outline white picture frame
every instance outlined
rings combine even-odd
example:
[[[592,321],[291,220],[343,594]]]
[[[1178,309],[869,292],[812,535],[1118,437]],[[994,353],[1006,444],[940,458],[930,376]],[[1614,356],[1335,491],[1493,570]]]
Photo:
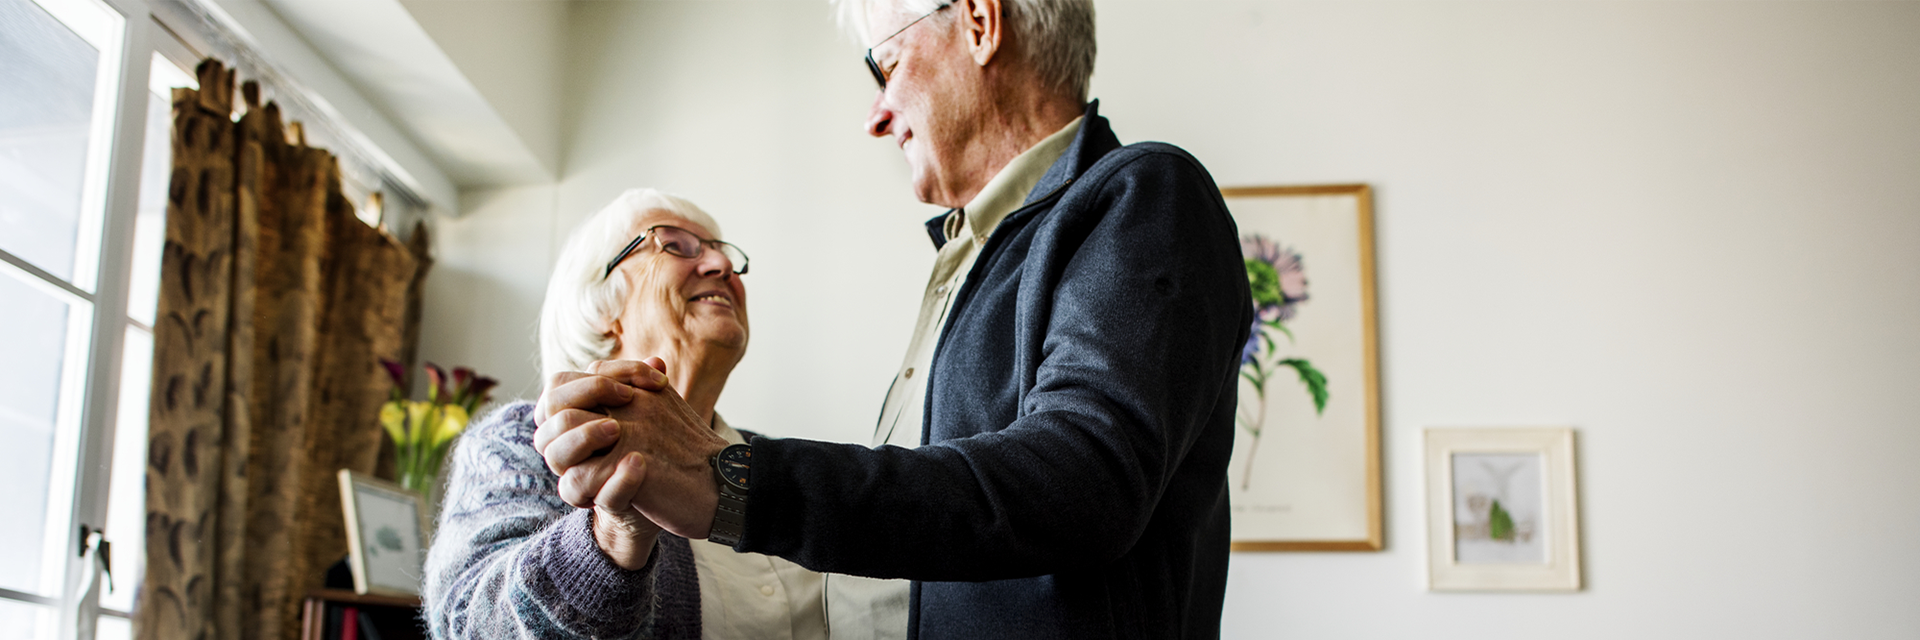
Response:
[[[396,484],[342,468],[338,473],[350,551],[349,562],[356,594],[419,596],[424,570],[425,550],[425,510],[423,497]]]
[[[1435,591],[1578,591],[1581,587],[1581,576],[1573,429],[1562,427],[1517,427],[1513,428],[1430,428],[1425,431],[1428,504],[1429,588]]]

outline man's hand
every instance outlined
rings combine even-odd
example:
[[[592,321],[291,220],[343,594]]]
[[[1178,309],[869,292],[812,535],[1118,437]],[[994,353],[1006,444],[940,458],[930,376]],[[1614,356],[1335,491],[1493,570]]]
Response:
[[[661,528],[693,540],[708,536],[719,493],[708,460],[728,444],[674,392],[658,369],[665,366],[656,358],[647,362],[619,361],[595,363],[587,374],[561,374],[542,397],[536,412],[535,447],[560,479],[559,488],[562,499],[576,507],[596,507],[596,515],[625,515],[611,508],[622,499]],[[596,520],[596,537],[602,532]]]

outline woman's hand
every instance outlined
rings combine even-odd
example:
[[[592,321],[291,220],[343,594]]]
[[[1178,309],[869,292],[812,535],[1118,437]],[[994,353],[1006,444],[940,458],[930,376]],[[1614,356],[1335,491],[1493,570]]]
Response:
[[[645,457],[638,453],[626,453],[614,466],[614,471],[594,498],[592,528],[599,547],[615,565],[630,571],[645,567],[661,529],[630,504],[645,478]]]
[[[728,444],[665,383],[664,363],[655,357],[646,363],[623,361],[594,363],[589,374],[560,374],[542,397],[534,417],[539,424],[533,444],[560,479],[559,496],[570,505],[597,508],[596,515],[612,505],[629,505],[663,528],[693,540],[707,537],[719,495],[708,459]],[[618,476],[622,481],[609,495],[609,484]]]
[[[642,361],[593,362],[588,372],[564,372],[556,374],[539,399],[532,417],[538,426],[532,442],[555,474],[565,479],[569,470],[596,457],[608,454],[620,438],[620,424],[608,416],[611,407],[627,405],[642,389],[656,391],[668,388],[663,360],[657,357]],[[583,508],[591,506],[592,494],[598,491],[596,487],[578,500],[568,498],[567,503]],[[606,461],[601,481],[612,473],[611,461]]]
[[[559,394],[543,393],[534,418],[539,425],[533,443],[553,471],[562,478],[562,498],[574,506],[593,509],[592,529],[597,545],[617,567],[634,571],[647,564],[660,529],[630,504],[645,478],[645,456],[631,451],[614,460],[592,460],[597,455],[605,455],[619,440],[618,423],[601,414],[579,409],[552,410],[547,407],[582,402],[582,396],[616,400],[629,397],[636,388],[665,388],[664,362],[656,357],[644,363],[597,363],[591,367],[596,373],[564,373],[557,375],[549,388],[559,390]],[[551,419],[555,413],[567,413],[558,420]],[[582,483],[597,484],[591,490]]]

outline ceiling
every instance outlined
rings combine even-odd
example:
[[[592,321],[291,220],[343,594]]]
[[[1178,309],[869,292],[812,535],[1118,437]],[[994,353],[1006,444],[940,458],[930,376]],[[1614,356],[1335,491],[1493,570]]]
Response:
[[[554,181],[560,172],[559,118],[562,50],[568,2],[549,0],[202,0],[236,16],[252,16],[242,22],[259,41],[285,37],[290,30],[364,99],[359,102],[378,112],[459,190]],[[266,23],[277,19],[287,30]]]

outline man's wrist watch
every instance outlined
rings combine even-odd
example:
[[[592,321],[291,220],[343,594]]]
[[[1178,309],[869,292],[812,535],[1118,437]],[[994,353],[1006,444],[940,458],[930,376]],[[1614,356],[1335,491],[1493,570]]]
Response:
[[[731,547],[738,544],[744,534],[747,502],[751,477],[752,447],[747,444],[732,444],[708,460],[714,469],[719,492],[718,501],[708,540]]]

